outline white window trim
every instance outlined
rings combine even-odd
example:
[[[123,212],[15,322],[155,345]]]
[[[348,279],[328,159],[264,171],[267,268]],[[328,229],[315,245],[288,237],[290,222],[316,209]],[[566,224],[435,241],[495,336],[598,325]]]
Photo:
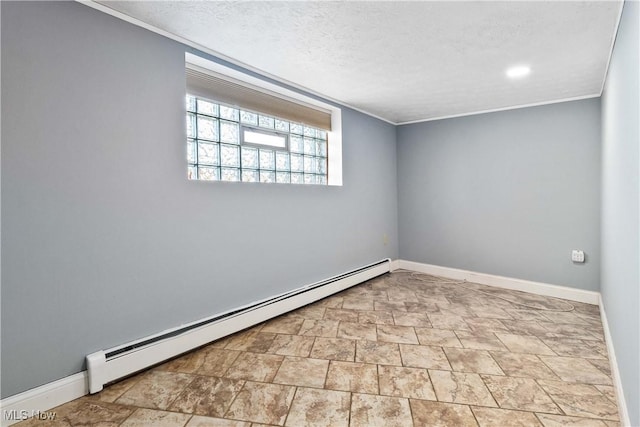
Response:
[[[337,107],[291,90],[246,74],[240,71],[231,68],[189,53],[185,53],[185,62],[201,68],[233,79],[264,90],[286,98],[331,112],[331,131],[327,133],[328,137],[328,179],[327,184],[330,186],[342,186],[342,128],[341,109]]]

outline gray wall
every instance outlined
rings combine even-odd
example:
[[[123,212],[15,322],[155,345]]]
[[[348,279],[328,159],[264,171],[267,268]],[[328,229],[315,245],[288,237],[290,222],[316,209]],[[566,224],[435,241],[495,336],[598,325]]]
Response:
[[[77,3],[2,3],[2,348],[2,398],[83,370],[84,355],[329,277],[386,257],[397,258],[396,153],[394,127],[348,109],[343,110],[344,187],[330,187],[194,182],[186,181],[184,114],[184,46]]]
[[[407,260],[598,291],[599,273],[600,99],[579,101],[401,126],[397,131],[398,163],[400,258]],[[588,261],[582,265],[571,264],[571,249],[584,249]]]
[[[639,315],[640,309],[640,186],[639,182],[640,166],[639,106],[640,46],[639,38],[640,4],[626,1],[624,7],[602,99],[602,268],[601,294],[608,321],[632,426],[640,426],[640,319]]]

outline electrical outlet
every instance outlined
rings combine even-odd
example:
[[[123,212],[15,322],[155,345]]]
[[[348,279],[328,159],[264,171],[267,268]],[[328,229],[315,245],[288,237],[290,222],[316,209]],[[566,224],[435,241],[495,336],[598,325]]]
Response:
[[[383,234],[383,245],[387,246],[389,242],[388,236],[385,232],[385,234]]]
[[[584,263],[585,261],[585,255],[583,251],[581,250],[573,250],[572,252],[571,259],[573,262],[578,263]]]

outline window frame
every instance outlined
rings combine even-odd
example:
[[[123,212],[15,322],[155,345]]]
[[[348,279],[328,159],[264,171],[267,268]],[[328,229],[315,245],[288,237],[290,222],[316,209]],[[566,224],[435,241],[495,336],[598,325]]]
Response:
[[[304,104],[329,111],[331,115],[331,130],[327,132],[327,184],[322,186],[343,186],[342,143],[342,112],[341,108],[296,91],[278,85],[235,69],[187,52],[185,56],[186,67],[195,66],[200,71],[215,73],[247,84],[247,85],[298,103]],[[255,148],[268,147],[276,151],[285,149],[266,145],[255,145],[244,144]],[[243,139],[242,127],[254,128],[253,126],[240,123],[240,133],[239,138]],[[287,135],[287,151],[290,142]],[[265,129],[259,128],[260,131],[270,131]],[[239,141],[241,147],[243,142]]]
[[[289,134],[281,132],[275,130],[271,131],[271,130],[251,125],[247,125],[240,122],[239,125],[239,146],[246,146],[256,148],[269,148],[275,151],[285,151],[289,152],[290,142]],[[255,133],[266,135],[273,135],[277,136],[284,137],[285,141],[285,147],[279,147],[274,145],[246,142],[245,139],[244,130],[249,130]]]

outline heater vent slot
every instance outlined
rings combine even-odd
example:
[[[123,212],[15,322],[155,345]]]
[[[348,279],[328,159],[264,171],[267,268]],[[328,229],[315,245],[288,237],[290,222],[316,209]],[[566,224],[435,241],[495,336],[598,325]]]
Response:
[[[113,348],[93,353],[86,357],[89,380],[89,392],[94,393],[99,392],[104,385],[174,357],[218,339],[311,303],[388,272],[391,268],[391,260],[385,259],[371,264],[319,282],[309,285],[269,298],[165,332]]]

